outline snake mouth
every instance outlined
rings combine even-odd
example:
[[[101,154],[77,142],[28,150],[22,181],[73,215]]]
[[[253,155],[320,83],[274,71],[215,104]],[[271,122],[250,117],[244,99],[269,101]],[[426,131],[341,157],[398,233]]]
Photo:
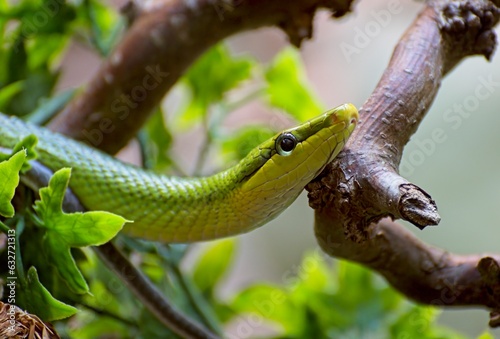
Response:
[[[340,122],[348,122],[347,127],[348,127],[352,124],[356,125],[359,118],[359,114],[357,109],[352,103],[348,103],[337,107],[334,110],[335,114],[331,114],[331,123],[332,125],[336,124]]]

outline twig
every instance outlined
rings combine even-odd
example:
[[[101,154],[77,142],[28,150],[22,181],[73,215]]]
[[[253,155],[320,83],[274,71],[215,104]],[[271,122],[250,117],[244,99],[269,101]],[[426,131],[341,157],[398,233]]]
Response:
[[[122,253],[110,242],[94,248],[99,257],[116,273],[129,288],[142,302],[147,309],[157,317],[157,319],[174,332],[183,338],[219,338],[214,334],[180,313],[170,304],[156,287],[149,281],[145,275],[134,267]]]
[[[78,301],[79,305],[92,311],[93,312],[102,316],[110,318],[127,325],[136,328],[138,328],[138,324],[135,322],[131,320],[124,318],[117,314],[111,312],[107,310],[98,308],[80,301]]]

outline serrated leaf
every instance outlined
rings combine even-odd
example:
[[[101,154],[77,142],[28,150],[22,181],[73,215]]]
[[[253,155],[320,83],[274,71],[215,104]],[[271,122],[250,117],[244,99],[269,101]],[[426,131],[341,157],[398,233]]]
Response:
[[[106,212],[66,213],[62,212],[62,205],[65,193],[69,182],[71,170],[66,168],[56,172],[51,179],[48,187],[39,190],[41,200],[35,202],[34,208],[41,220],[42,226],[46,231],[44,241],[46,253],[70,289],[76,293],[82,294],[88,292],[88,287],[70,252],[70,247],[80,247],[94,245],[100,245],[110,240],[120,231],[127,220],[117,215]]]
[[[35,210],[42,220],[46,229],[59,237],[70,247],[79,247],[95,245],[100,245],[112,239],[120,231],[127,220],[122,217],[109,212],[97,211],[67,214],[62,211],[62,205],[65,193],[69,183],[71,169],[65,168],[56,172],[51,179],[48,187],[40,189],[40,194],[41,200],[36,201],[35,206]]]
[[[32,168],[29,161],[36,159],[38,157],[38,153],[36,151],[36,146],[38,142],[38,138],[34,134],[30,134],[24,138],[15,145],[13,149],[13,153],[18,151],[24,150],[26,154],[26,157],[23,164],[21,169],[21,173],[25,173],[27,171]]]
[[[299,121],[305,121],[319,115],[323,110],[323,106],[316,97],[306,79],[299,54],[296,49],[288,48],[277,55],[268,69],[265,74],[268,85],[267,90],[270,104],[289,113]]]
[[[193,280],[200,290],[206,295],[212,295],[214,289],[228,269],[231,263],[235,249],[235,238],[224,239],[211,244],[204,252],[196,264],[193,273]]]
[[[7,217],[13,217],[15,212],[11,201],[14,196],[16,187],[19,185],[19,179],[20,181],[19,173],[21,170],[27,156],[26,151],[20,150],[7,160],[0,163],[0,182],[2,183],[0,186],[0,215]]]
[[[46,288],[40,283],[35,267],[31,267],[28,271],[27,278],[22,284],[23,289],[19,296],[19,305],[31,313],[35,314],[45,321],[51,321],[63,319],[71,316],[77,313],[77,309],[54,298]]]

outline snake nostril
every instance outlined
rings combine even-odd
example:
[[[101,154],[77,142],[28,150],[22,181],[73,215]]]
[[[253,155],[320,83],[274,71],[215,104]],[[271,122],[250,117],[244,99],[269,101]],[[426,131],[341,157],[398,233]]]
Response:
[[[357,123],[357,119],[355,118],[351,118],[350,123],[351,124],[356,124]]]

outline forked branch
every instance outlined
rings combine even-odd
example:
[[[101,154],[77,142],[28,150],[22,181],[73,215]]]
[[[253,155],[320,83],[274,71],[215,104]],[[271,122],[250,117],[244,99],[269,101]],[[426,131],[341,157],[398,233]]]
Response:
[[[490,326],[499,326],[500,296],[500,256],[456,256],[423,244],[399,225],[381,218],[404,219],[422,229],[429,225],[436,225],[440,220],[435,203],[427,192],[398,175],[398,169],[404,147],[418,127],[436,95],[443,77],[466,56],[477,54],[490,58],[495,48],[496,38],[492,29],[500,17],[499,1],[451,1],[437,0],[429,2],[397,44],[390,62],[377,86],[360,111],[361,121],[342,153],[315,182],[308,186],[311,207],[315,208],[315,231],[319,244],[328,254],[362,263],[384,275],[390,283],[411,298],[426,303],[438,303],[443,306],[480,305],[492,309]]]

